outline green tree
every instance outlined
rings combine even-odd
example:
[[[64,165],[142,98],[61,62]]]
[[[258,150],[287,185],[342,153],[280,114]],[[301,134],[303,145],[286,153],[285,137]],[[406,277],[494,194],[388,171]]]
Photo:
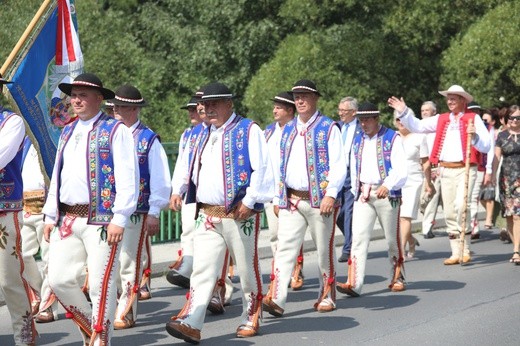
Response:
[[[455,84],[461,84],[468,90],[483,107],[491,107],[501,103],[500,98],[503,97],[509,104],[518,102],[520,93],[520,64],[519,60],[520,52],[520,23],[518,19],[520,15],[520,2],[512,1],[503,4],[487,12],[485,16],[469,28],[466,34],[458,39],[445,51],[442,61],[443,72],[441,80],[444,85]]]

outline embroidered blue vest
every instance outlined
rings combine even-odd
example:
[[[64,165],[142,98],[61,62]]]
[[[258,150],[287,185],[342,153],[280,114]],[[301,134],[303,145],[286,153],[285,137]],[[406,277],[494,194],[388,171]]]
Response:
[[[387,177],[392,168],[391,161],[391,153],[395,138],[398,136],[397,132],[382,125],[377,134],[377,140],[376,149],[378,169],[382,181]],[[362,155],[364,144],[364,132],[361,132],[354,137],[352,148],[353,155],[356,155],[356,186],[354,186],[355,200],[357,200],[359,196],[361,187],[359,179],[361,169]],[[401,198],[401,189],[397,190],[389,190],[389,198]]]
[[[264,131],[264,135],[266,140],[267,143],[275,131],[276,130],[277,122],[272,122],[274,123],[269,124]]]
[[[23,184],[21,172],[22,167],[23,143],[22,142],[16,155],[4,168],[0,169],[0,211],[6,212],[7,211],[18,211],[22,210]],[[0,129],[3,127],[5,123],[10,117],[15,115],[15,113],[5,109],[0,106]]]
[[[194,127],[192,126],[190,127],[185,129],[181,137],[180,143],[179,144],[179,148],[184,150],[189,139],[192,131]]]
[[[114,176],[114,167],[111,144],[113,135],[118,126],[123,124],[103,112],[93,125],[92,129],[88,134],[87,155],[88,161],[86,176],[90,191],[89,200],[89,209],[88,224],[99,225],[108,225],[112,218],[113,214],[111,210],[115,199],[116,191],[116,184]],[[61,170],[63,166],[63,151],[73,132],[73,131],[79,120],[77,120],[67,125],[62,130],[57,151],[57,167],[58,171],[57,178],[57,186],[58,190],[56,194],[59,206],[59,189],[61,185]]]
[[[329,164],[328,141],[332,128],[338,125],[333,120],[319,113],[313,123],[308,126],[304,135],[307,163],[306,167],[309,183],[310,203],[313,208],[319,208],[321,201],[325,195],[328,182]],[[283,130],[280,144],[281,152],[280,177],[279,186],[279,204],[280,208],[288,208],[287,188],[285,180],[290,153],[295,138],[298,134],[296,117],[291,122],[287,123]],[[292,167],[292,169],[300,169],[298,168]]]
[[[139,182],[139,195],[138,197],[136,213],[148,213],[150,207],[149,202],[150,192],[150,176],[148,156],[152,145],[155,140],[160,140],[157,134],[156,134],[141,122],[133,131],[133,135],[136,146],[137,157],[140,177]]]
[[[251,126],[255,124],[252,120],[236,115],[235,119],[226,127],[223,136],[223,145],[222,152],[224,176],[225,206],[226,211],[228,214],[245,195],[247,187],[250,185],[250,178],[253,171],[249,161],[248,139]],[[209,137],[210,128],[209,126],[202,130],[198,137],[195,150],[199,162],[190,164],[190,178],[196,165],[200,170],[200,158]],[[196,187],[190,179],[187,195],[186,203],[192,203],[196,202]],[[263,204],[257,202],[254,206],[254,210],[259,211],[263,210]]]

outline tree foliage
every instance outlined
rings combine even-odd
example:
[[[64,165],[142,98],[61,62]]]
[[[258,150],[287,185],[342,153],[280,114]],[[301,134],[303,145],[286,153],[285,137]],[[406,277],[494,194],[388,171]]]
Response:
[[[442,64],[445,72],[442,76],[442,83],[446,85],[457,83],[464,83],[465,88],[470,91],[479,103],[483,105],[494,105],[500,103],[500,97],[511,103],[518,102],[518,95],[520,95],[520,64],[519,60],[520,52],[520,23],[518,19],[520,15],[520,2],[510,2],[501,5],[494,9],[487,12],[485,16],[470,27],[466,35],[455,41],[444,53]]]
[[[280,91],[290,89],[294,82],[302,78],[314,79],[323,94],[319,107],[326,115],[334,115],[339,99],[348,95],[378,104],[388,120],[391,112],[385,105],[389,95],[402,96],[416,110],[425,99],[441,100],[437,92],[456,82],[470,90],[484,107],[494,105],[498,97],[503,96],[510,102],[515,102],[520,84],[520,68],[518,64],[518,2],[513,0],[277,0],[183,0],[77,0],[78,28],[87,71],[98,74],[107,87],[114,89],[125,82],[137,85],[151,105],[143,111],[142,118],[167,141],[176,141],[188,122],[185,111],[179,109],[199,87],[216,80],[225,82],[238,97],[235,104],[238,112],[264,124],[271,121],[272,97]],[[41,4],[41,0],[0,0],[1,7],[0,58],[3,62]]]

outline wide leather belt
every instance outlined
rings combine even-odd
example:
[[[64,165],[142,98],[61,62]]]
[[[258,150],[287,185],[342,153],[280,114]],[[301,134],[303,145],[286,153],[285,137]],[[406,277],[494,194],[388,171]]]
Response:
[[[75,205],[71,206],[63,203],[60,203],[59,208],[60,213],[64,213],[70,215],[70,216],[83,217],[87,217],[89,213],[89,205],[87,204]]]
[[[295,190],[288,188],[287,192],[289,198],[296,198],[304,200],[310,200],[310,193],[307,191],[303,191]]]
[[[198,203],[198,207],[203,210],[206,215],[214,217],[225,218],[234,218],[233,209],[230,213],[226,213],[225,206],[215,205],[211,205],[203,203]]]
[[[464,162],[461,161],[457,162],[450,162],[440,161],[438,165],[438,166],[446,168],[464,168],[465,166]],[[476,166],[476,164],[470,164],[470,166]]]
[[[36,190],[23,192],[23,210],[30,213],[35,214],[41,214],[45,201],[45,190]]]

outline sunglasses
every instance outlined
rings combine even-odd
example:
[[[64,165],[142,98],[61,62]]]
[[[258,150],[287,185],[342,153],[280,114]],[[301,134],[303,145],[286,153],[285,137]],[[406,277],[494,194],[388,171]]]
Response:
[[[513,117],[509,117],[509,121],[520,121],[520,116],[515,116]]]

